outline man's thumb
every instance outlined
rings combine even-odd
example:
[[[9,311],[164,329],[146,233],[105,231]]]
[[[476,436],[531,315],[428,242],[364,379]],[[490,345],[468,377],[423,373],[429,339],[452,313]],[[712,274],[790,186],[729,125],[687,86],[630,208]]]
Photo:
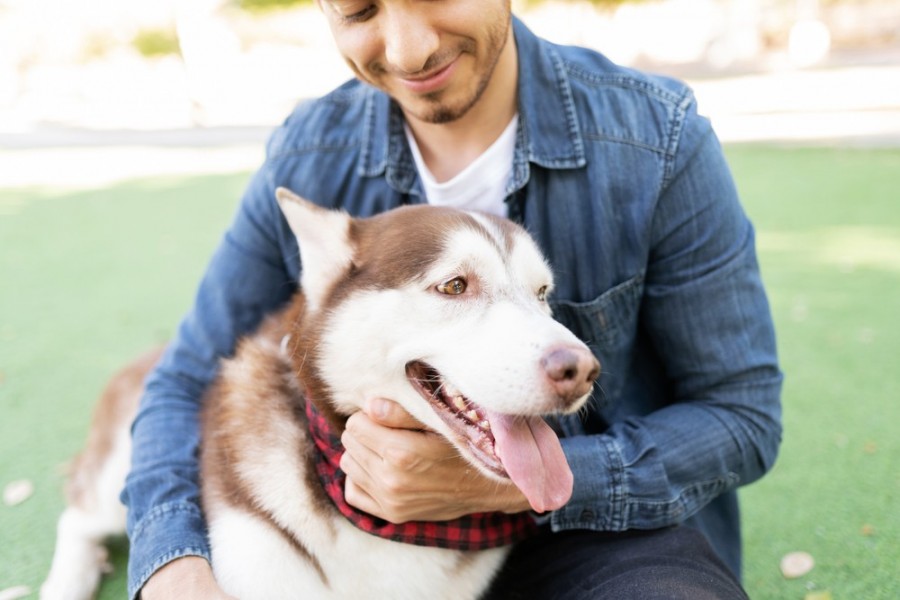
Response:
[[[397,403],[387,399],[381,398],[369,398],[366,402],[365,413],[374,421],[383,426],[401,429],[414,429],[419,430],[423,429],[423,425],[413,417]]]

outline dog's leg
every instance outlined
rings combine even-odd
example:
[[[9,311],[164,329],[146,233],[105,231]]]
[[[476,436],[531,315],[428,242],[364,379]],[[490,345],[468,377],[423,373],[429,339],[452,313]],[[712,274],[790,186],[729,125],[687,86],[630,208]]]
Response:
[[[41,588],[40,599],[45,600],[88,600],[94,597],[102,574],[108,570],[106,549],[102,543],[105,537],[116,532],[98,522],[98,515],[87,513],[76,507],[68,507],[62,515],[58,523],[57,542],[50,573]]]
[[[131,448],[130,427],[140,399],[144,377],[159,357],[159,351],[154,351],[140,358],[113,377],[98,404],[85,449],[73,462],[67,486],[67,507],[58,521],[56,546],[49,574],[41,588],[41,600],[88,600],[94,596],[103,573],[109,570],[104,542],[107,537],[125,534],[126,511],[119,499],[131,462]]]
[[[87,600],[94,596],[101,577],[109,568],[104,540],[111,536],[125,534],[125,509],[118,499],[118,495],[123,485],[130,461],[130,441],[126,430],[120,434],[101,469],[89,484],[92,489],[81,497],[76,496],[60,517],[57,527],[57,541],[50,572],[41,589],[41,600]]]

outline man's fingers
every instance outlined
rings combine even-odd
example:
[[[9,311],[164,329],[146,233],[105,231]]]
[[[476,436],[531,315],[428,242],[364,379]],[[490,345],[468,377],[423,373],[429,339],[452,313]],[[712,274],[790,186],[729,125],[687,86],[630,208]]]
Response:
[[[372,420],[383,426],[400,429],[408,429],[421,430],[426,429],[424,425],[413,417],[397,403],[383,398],[371,398],[366,403],[365,412]]]
[[[377,447],[372,445],[372,441],[376,439],[369,430],[371,423],[363,423],[367,418],[363,413],[357,413],[348,420],[347,427],[341,437],[341,442],[346,450],[342,458],[341,467],[346,473],[343,462],[351,456],[361,469],[365,470],[367,475],[371,476],[371,470],[377,466],[383,460],[376,450]]]
[[[368,449],[372,454],[358,454],[357,459],[364,462],[371,475],[376,478],[378,470],[386,467],[384,463],[403,469],[411,469],[425,461],[443,458],[447,453],[449,444],[445,439],[429,430],[400,428],[386,426],[372,419],[365,413],[360,411],[352,415],[348,420],[342,440],[349,453],[355,454],[362,448]],[[410,422],[422,427],[396,404],[390,401]],[[394,423],[403,418],[401,415]]]
[[[345,489],[344,493],[346,502],[354,507],[377,517],[382,518],[380,506],[375,501],[363,488],[357,485],[349,476],[345,483]]]

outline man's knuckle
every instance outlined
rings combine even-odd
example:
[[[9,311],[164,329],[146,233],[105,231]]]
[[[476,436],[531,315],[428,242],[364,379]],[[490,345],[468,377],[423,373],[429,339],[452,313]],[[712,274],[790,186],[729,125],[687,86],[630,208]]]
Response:
[[[358,498],[358,493],[356,485],[347,477],[345,484],[344,495],[346,500],[351,503]]]
[[[383,509],[387,520],[393,523],[400,523],[407,520],[405,513],[405,507],[404,503],[393,501],[386,501],[383,505]]]
[[[388,496],[396,496],[403,492],[405,488],[405,481],[403,477],[395,473],[387,473],[382,476],[381,483],[381,487]]]
[[[414,452],[407,448],[403,447],[391,447],[385,450],[384,458],[387,463],[395,469],[408,470],[414,467],[418,461],[418,457]]]
[[[339,465],[340,469],[346,473],[352,471],[353,467],[353,461],[349,454],[345,452],[341,457],[339,461]]]

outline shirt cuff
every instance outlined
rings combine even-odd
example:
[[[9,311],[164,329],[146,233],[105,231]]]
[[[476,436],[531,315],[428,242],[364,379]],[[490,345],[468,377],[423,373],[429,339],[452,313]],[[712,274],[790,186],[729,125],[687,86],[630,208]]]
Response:
[[[148,513],[137,525],[131,535],[128,570],[128,597],[133,600],[138,598],[141,589],[148,579],[163,566],[176,559],[186,556],[198,556],[210,561],[210,555],[204,518],[198,507],[192,504],[166,504],[158,507]]]
[[[550,524],[553,531],[577,529],[588,529],[604,531],[621,531],[627,527],[625,516],[626,497],[625,474],[622,457],[612,437],[603,435],[567,437],[561,440],[564,452],[574,477],[573,494],[568,503],[550,515]]]

